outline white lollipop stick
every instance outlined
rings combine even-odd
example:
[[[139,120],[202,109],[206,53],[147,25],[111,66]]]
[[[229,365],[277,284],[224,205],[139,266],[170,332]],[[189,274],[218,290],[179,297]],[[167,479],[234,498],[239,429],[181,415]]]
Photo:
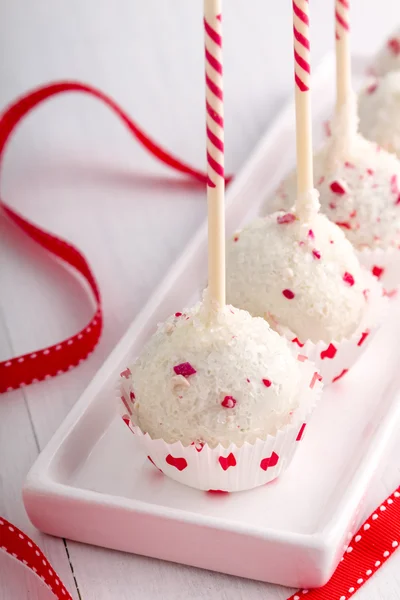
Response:
[[[350,42],[350,0],[335,0],[335,26],[336,48],[336,70],[337,92],[337,112],[351,100],[352,93],[351,78],[351,65]]]
[[[222,41],[221,18],[222,0],[204,0],[205,55],[206,97],[207,153],[207,177],[208,227],[208,271],[210,300],[218,306],[224,306],[226,298],[225,285],[225,204],[224,200],[225,192],[224,167],[223,90]]]
[[[312,135],[310,78],[310,52],[309,29],[309,5],[308,0],[293,0],[293,27],[294,39],[295,77],[296,130],[297,164],[297,187],[296,210],[299,216],[305,216],[313,211],[317,211],[319,207],[318,197],[313,188],[313,162]]]

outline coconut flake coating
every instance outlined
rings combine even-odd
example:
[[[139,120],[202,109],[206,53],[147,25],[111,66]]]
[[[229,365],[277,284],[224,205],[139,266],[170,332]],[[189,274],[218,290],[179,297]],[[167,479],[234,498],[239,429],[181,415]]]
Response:
[[[400,70],[400,28],[398,28],[389,38],[378,53],[371,70],[374,75],[381,76],[391,71]]]
[[[396,154],[400,158],[400,71],[395,71],[389,73],[380,79],[372,80],[366,86],[360,93],[359,100],[360,131],[366,138],[375,142],[388,151]],[[400,69],[400,60],[398,69]]]
[[[293,213],[278,212],[263,218],[258,218],[236,235],[227,245],[227,300],[247,310],[254,316],[263,316],[276,328],[289,328],[303,342],[309,339],[315,343],[322,340],[328,343],[351,336],[359,325],[365,309],[363,274],[350,242],[346,239],[342,231],[324,216],[318,213],[305,222],[296,219]]]
[[[344,158],[332,164],[327,157],[329,145],[314,156],[314,168],[316,187],[320,194],[321,211],[340,227],[352,244],[358,249],[368,248],[372,249],[379,248],[385,249],[398,246],[400,241],[400,162],[395,156],[381,149],[374,143],[368,141],[358,134]],[[296,194],[296,184],[295,173],[292,173],[281,185],[272,201],[273,209],[280,208],[288,209],[294,205]],[[272,206],[268,200],[265,205],[265,212]]]
[[[226,447],[232,442],[239,446],[246,442],[254,443],[257,438],[265,439],[290,422],[290,413],[298,407],[298,393],[303,365],[295,359],[286,341],[270,328],[263,319],[253,318],[246,312],[228,306],[212,314],[202,302],[192,308],[169,318],[150,339],[140,356],[130,368],[134,403],[132,421],[154,439],[162,438],[168,443],[179,441],[184,445],[208,443],[212,448],[220,443]]]

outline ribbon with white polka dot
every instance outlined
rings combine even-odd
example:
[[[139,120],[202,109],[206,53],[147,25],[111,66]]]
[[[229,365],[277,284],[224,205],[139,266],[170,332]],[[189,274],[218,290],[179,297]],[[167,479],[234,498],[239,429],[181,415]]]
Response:
[[[41,579],[59,600],[74,600],[38,546],[33,541],[14,525],[4,519],[0,518],[0,549],[22,563]]]
[[[100,292],[95,278],[86,259],[80,251],[69,243],[44,230],[30,222],[0,199],[0,207],[10,220],[39,245],[78,272],[88,283],[95,302],[95,312],[90,322],[77,334],[52,346],[0,362],[0,394],[62,374],[76,367],[90,355],[100,339],[103,323]],[[5,110],[0,118],[0,163],[3,158],[5,149],[12,134],[22,119],[34,108],[51,97],[67,92],[78,92],[87,94],[102,101],[116,114],[142,146],[158,160],[175,170],[205,184],[207,180],[207,174],[194,169],[164,150],[149,138],[113,100],[95,88],[76,82],[57,82],[36,89],[16,101]]]
[[[400,540],[400,486],[373,512],[356,533],[349,544],[346,551],[330,581],[321,588],[310,590],[302,589],[291,596],[286,600],[301,600],[305,598],[309,600],[347,600],[361,588],[380,568],[398,548]]]
[[[400,537],[400,485],[366,520],[352,539],[334,574],[328,583],[321,588],[311,590],[301,589],[286,600],[301,600],[305,597],[309,600],[347,600],[367,582],[398,548]],[[57,598],[72,600],[72,598],[43,554],[34,542],[16,527],[4,519],[0,519],[0,549],[14,557],[35,573],[53,592]]]

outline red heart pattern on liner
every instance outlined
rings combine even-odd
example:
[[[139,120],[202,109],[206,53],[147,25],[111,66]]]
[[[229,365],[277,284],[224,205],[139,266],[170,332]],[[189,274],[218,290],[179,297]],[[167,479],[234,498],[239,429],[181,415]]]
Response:
[[[185,458],[173,457],[170,453],[166,458],[166,463],[174,467],[179,471],[183,471],[187,466],[187,462]]]
[[[349,369],[343,369],[340,374],[333,378],[332,382],[334,383],[341,379],[342,378],[347,374],[348,370]]]
[[[364,343],[370,332],[368,331],[370,330],[365,330],[367,331],[363,332],[357,345],[360,346]]]
[[[306,426],[306,423],[303,423],[301,427],[297,436],[296,441],[301,441],[303,437]]]
[[[229,467],[233,467],[237,465],[235,457],[231,452],[227,457],[220,456],[218,460],[223,470],[226,471]]]
[[[321,359],[333,359],[335,356],[337,352],[337,350],[335,346],[331,343],[326,350],[322,351],[321,354]]]
[[[277,465],[279,458],[278,454],[274,452],[273,452],[270,457],[262,459],[260,463],[260,467],[265,471],[270,467],[273,467]]]

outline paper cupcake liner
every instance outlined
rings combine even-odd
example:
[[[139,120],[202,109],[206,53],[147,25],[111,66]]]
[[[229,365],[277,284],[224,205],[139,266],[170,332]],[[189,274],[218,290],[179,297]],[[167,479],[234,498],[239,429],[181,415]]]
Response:
[[[366,285],[369,290],[367,301],[367,308],[361,323],[359,327],[353,335],[340,341],[332,340],[329,344],[321,341],[317,343],[307,340],[303,345],[298,339],[293,332],[286,330],[282,332],[287,339],[291,341],[297,354],[304,355],[315,364],[323,379],[324,387],[335,382],[345,376],[363,354],[381,325],[385,317],[389,303],[381,285],[376,278],[369,273],[365,271]]]
[[[299,442],[303,439],[307,424],[321,394],[322,387],[321,378],[312,363],[308,361],[304,364],[302,384],[299,393],[299,406],[291,416],[291,422],[273,436],[269,435],[265,440],[257,439],[254,444],[246,443],[239,447],[233,443],[226,447],[219,445],[212,449],[208,444],[184,446],[179,442],[169,444],[162,439],[153,439],[131,421],[133,403],[131,398],[130,379],[126,376],[129,370],[125,371],[119,387],[118,402],[123,420],[135,435],[151,463],[168,477],[185,485],[201,490],[209,491],[232,492],[248,490],[265,484],[279,477],[289,466]]]
[[[386,250],[378,249],[371,250],[367,248],[357,252],[360,263],[381,283],[386,296],[391,299],[399,297],[400,277],[400,249],[394,248],[390,248]]]

